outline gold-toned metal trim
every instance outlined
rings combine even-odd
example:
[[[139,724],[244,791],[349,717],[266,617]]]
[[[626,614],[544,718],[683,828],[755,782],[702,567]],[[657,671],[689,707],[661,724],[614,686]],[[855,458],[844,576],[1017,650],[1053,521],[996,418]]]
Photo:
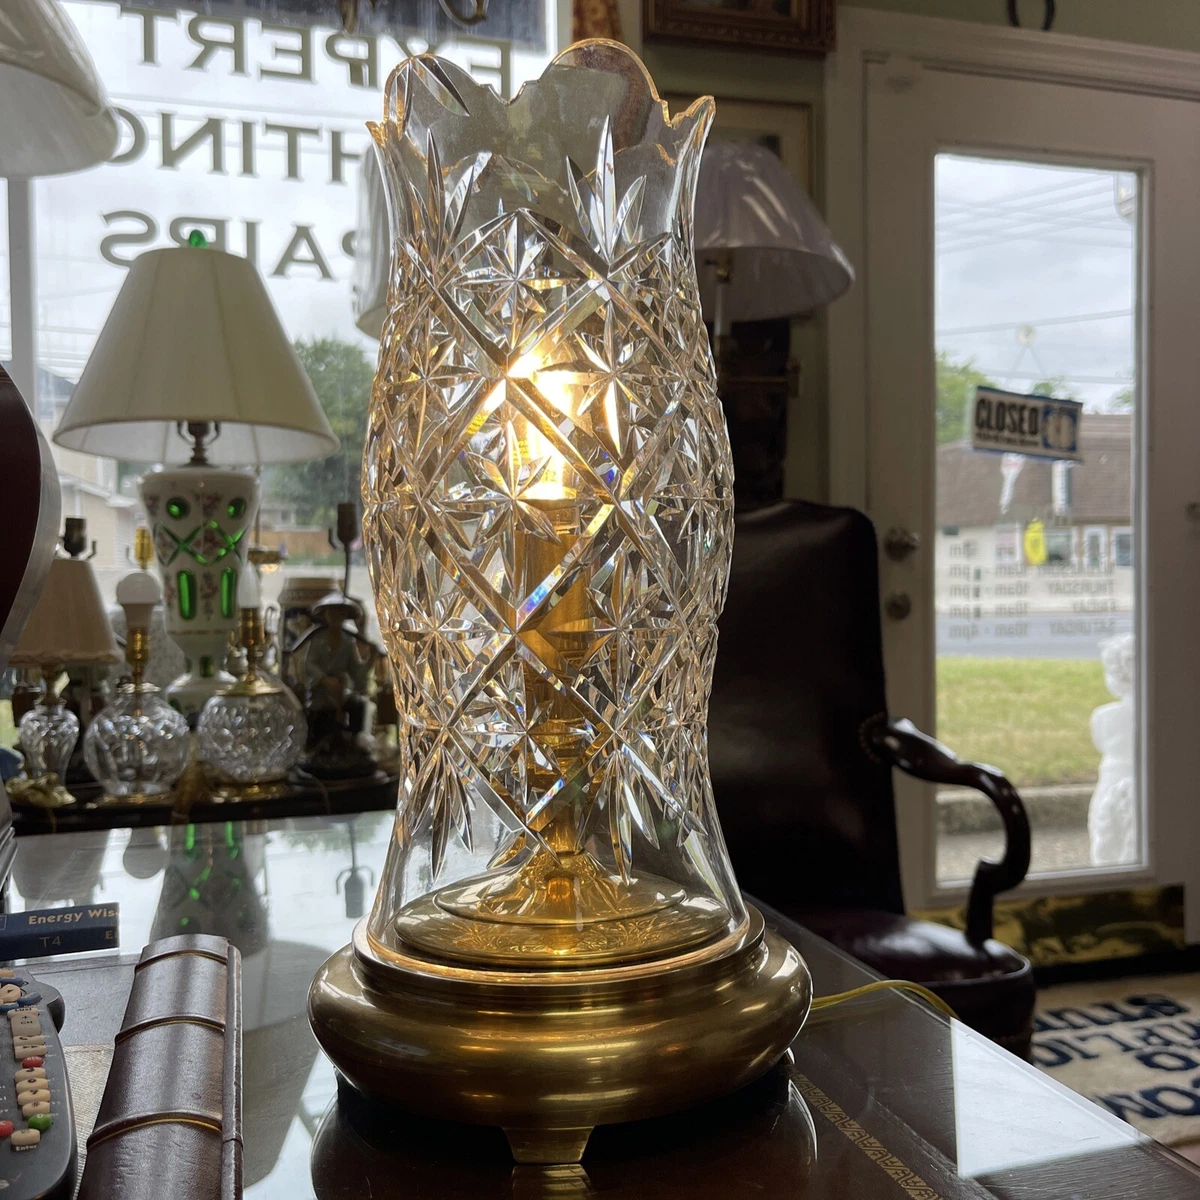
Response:
[[[735,940],[656,962],[567,970],[479,970],[422,960],[411,954],[378,959],[361,923],[352,944],[333,955],[318,972],[309,995],[309,1016],[320,1045],[351,1084],[369,1096],[437,1118],[503,1126],[517,1161],[544,1162],[578,1161],[593,1125],[640,1119],[677,1110],[737,1089],[767,1070],[784,1052],[802,1026],[812,999],[811,979],[801,956],[751,909],[746,930]]]

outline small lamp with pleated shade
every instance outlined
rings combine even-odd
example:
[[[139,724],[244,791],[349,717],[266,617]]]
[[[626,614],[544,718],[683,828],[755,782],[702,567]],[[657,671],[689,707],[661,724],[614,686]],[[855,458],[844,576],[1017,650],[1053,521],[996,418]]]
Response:
[[[122,658],[107,618],[96,578],[87,559],[58,557],[53,560],[39,596],[8,663],[13,667],[37,668],[42,674],[45,692],[35,706],[20,720],[19,741],[25,756],[29,787],[10,784],[12,798],[47,807],[57,807],[74,802],[61,784],[80,729],[78,718],[64,705],[56,684],[65,666],[94,667],[120,662]]]

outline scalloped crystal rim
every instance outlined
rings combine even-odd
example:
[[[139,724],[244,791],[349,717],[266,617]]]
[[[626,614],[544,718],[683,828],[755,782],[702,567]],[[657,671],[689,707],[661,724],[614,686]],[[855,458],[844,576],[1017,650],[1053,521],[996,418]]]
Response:
[[[659,93],[653,79],[641,58],[625,44],[609,39],[594,38],[574,42],[553,58],[536,79],[524,81],[511,98],[502,97],[490,84],[480,83],[456,63],[428,52],[405,58],[392,69],[383,88],[382,121],[365,123],[374,140],[382,147],[388,128],[394,125],[403,138],[407,116],[397,94],[404,90],[398,81],[418,63],[436,64],[461,80],[467,87],[458,89],[472,91],[511,109],[530,102],[538,88],[552,86],[551,75],[564,66],[614,73],[601,66],[574,59],[585,59],[598,50],[611,51],[617,61],[624,60],[637,71],[632,76],[641,80],[650,104],[657,107],[664,127],[678,134],[688,134],[698,122],[710,120],[716,101],[711,95],[700,96],[688,107],[672,117],[667,103]]]

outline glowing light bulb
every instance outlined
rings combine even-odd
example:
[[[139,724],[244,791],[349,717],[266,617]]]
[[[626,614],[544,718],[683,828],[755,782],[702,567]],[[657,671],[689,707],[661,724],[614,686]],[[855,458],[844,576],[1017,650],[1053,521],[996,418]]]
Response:
[[[575,493],[566,483],[568,464],[562,454],[533,422],[525,419],[519,434],[521,465],[536,477],[523,492],[527,499],[552,501],[572,498]],[[530,351],[512,364],[507,373],[510,380],[527,381],[551,406],[573,419],[574,397],[570,373],[544,364],[544,358]]]

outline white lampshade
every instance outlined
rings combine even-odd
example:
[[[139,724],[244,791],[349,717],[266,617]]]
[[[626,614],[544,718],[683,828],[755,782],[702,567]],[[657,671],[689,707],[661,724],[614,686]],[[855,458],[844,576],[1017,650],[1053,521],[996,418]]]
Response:
[[[695,217],[695,249],[705,316],[713,313],[716,282],[714,269],[705,266],[706,252],[725,251],[732,255],[732,268],[725,299],[727,317],[734,321],[752,321],[804,314],[837,298],[849,289],[855,277],[852,268],[803,188],[776,155],[764,147],[750,143],[731,141],[711,144],[703,155],[698,183]]]
[[[311,383],[279,319],[258,272],[250,260],[214,249],[188,246],[149,251],[134,261],[52,439],[61,447],[131,461],[174,463],[188,461],[193,444],[175,428],[178,421],[220,422],[220,435],[207,446],[213,464],[254,465],[326,457],[339,447]]]
[[[370,151],[363,155],[358,184],[358,215],[354,246],[355,252],[352,303],[356,327],[369,337],[380,338],[387,309],[387,293],[393,239],[385,191],[377,155],[373,143]]]
[[[118,124],[85,45],[55,0],[7,0],[0,4],[0,177],[30,178],[77,171],[107,160],[118,146]]]

